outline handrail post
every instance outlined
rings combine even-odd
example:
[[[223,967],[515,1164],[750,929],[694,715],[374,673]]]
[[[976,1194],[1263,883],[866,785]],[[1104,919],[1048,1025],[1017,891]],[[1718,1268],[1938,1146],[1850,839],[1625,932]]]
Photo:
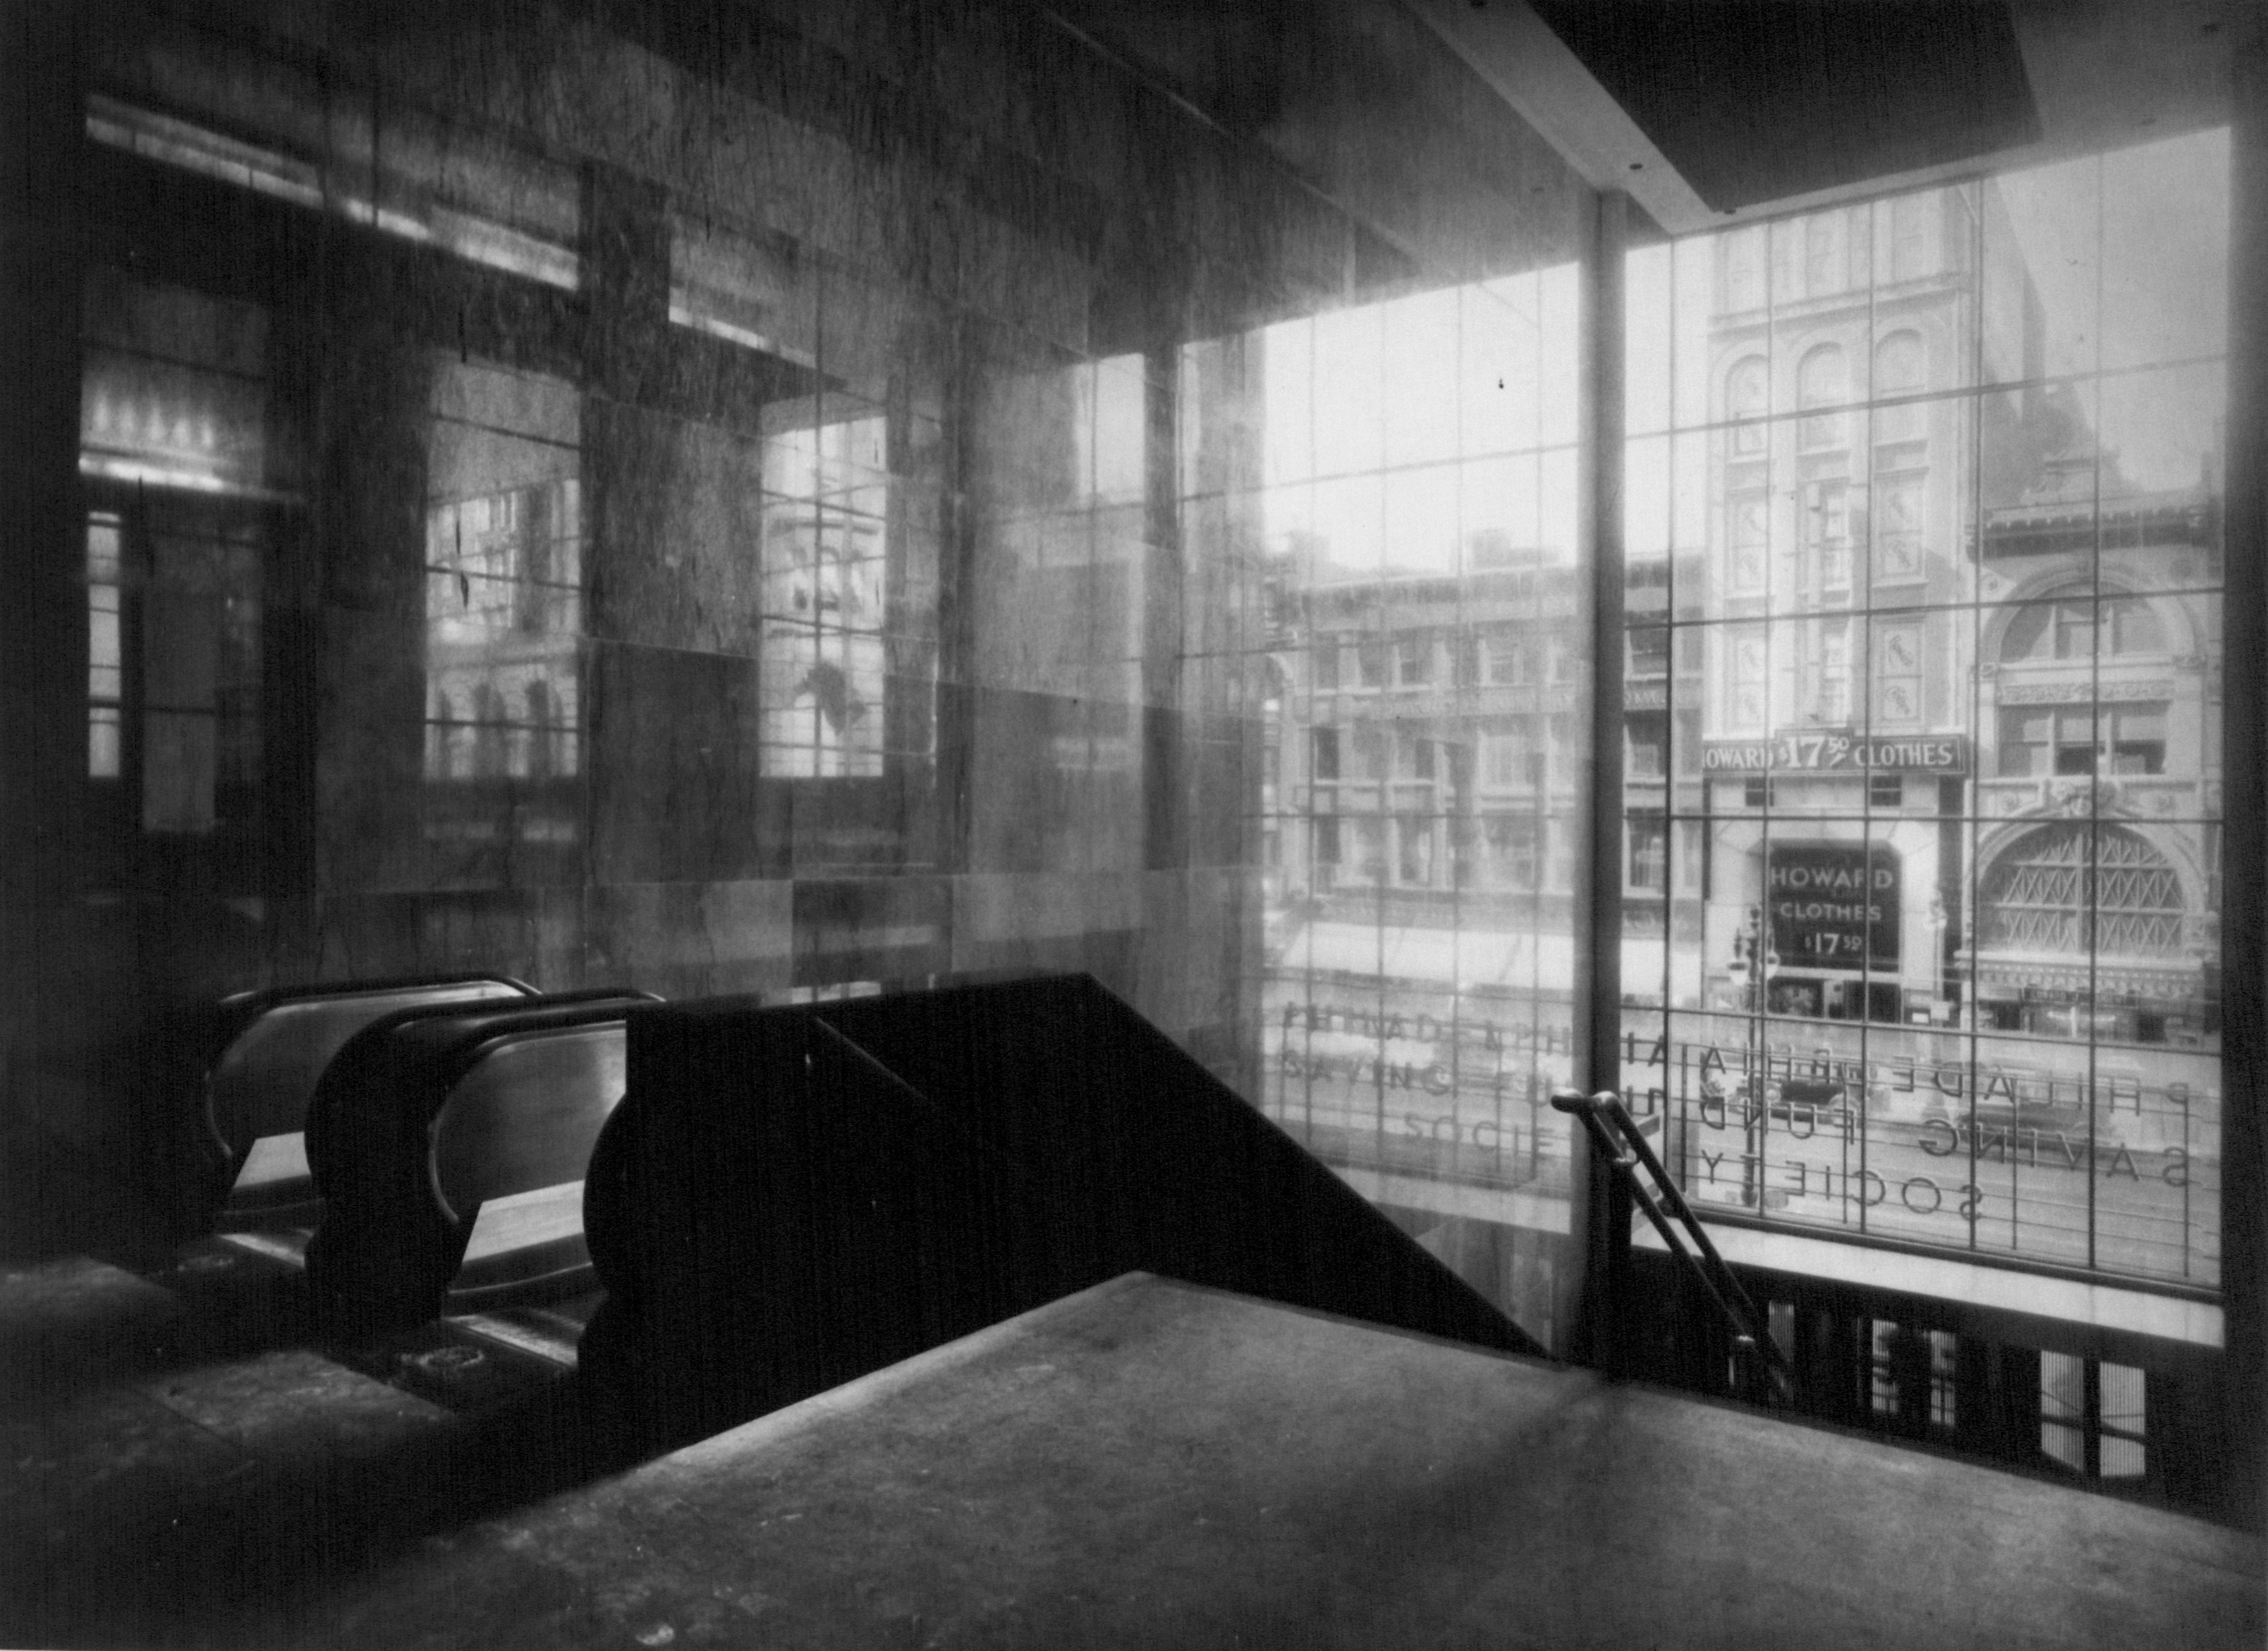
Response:
[[[1551,1096],[1554,1109],[1572,1114],[1582,1126],[1571,1140],[1571,1150],[1580,1154],[1584,1170],[1579,1182],[1585,1201],[1580,1222],[1585,1263],[1581,1302],[1570,1349],[1575,1359],[1601,1370],[1611,1379],[1622,1379],[1630,1368],[1628,1326],[1631,1308],[1630,1237],[1634,1205],[1628,1177],[1617,1171],[1616,1146],[1602,1127],[1588,1097],[1565,1090]]]
[[[1793,1398],[1793,1378],[1785,1356],[1771,1339],[1769,1323],[1721,1256],[1616,1093],[1558,1090],[1550,1098],[1555,1109],[1581,1119],[1589,1163],[1585,1229],[1592,1272],[1587,1280],[1586,1321],[1590,1361],[1615,1377],[1627,1373],[1631,1214],[1641,1209],[1670,1252],[1700,1286],[1729,1330],[1743,1394],[1767,1403],[1774,1395]],[[1652,1182],[1652,1190],[1637,1185],[1641,1169]]]

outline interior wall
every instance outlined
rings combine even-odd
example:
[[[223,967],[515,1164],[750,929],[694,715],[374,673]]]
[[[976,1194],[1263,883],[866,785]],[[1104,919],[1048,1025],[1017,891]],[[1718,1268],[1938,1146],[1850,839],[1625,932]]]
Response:
[[[1263,323],[1571,258],[1591,219],[1580,182],[1396,10],[1375,7],[1381,89],[1358,98],[1318,42],[1366,9],[1270,18],[1260,42],[1291,89],[1266,121],[1224,121],[1126,53],[1027,5],[626,5],[488,0],[349,14],[244,4],[10,9],[11,32],[39,44],[28,157],[5,202],[15,401],[8,422],[11,928],[3,1092],[12,1247],[159,1230],[155,1203],[193,1093],[195,1014],[221,994],[278,983],[493,967],[553,989],[619,981],[672,995],[856,987],[994,967],[1087,968],[1230,1079],[1256,1093],[1264,546],[1256,512],[1260,369],[1247,336]]]

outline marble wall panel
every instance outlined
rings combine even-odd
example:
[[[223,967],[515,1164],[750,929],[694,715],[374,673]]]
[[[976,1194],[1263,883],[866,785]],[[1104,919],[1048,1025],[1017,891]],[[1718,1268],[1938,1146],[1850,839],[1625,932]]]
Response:
[[[593,402],[589,420],[595,471],[589,495],[594,544],[592,634],[614,642],[754,657],[761,629],[765,517],[761,438],[609,400]]]
[[[306,980],[337,980],[501,968],[544,990],[568,990],[585,984],[583,893],[574,887],[486,891],[383,892],[326,898],[317,908]]]
[[[785,863],[785,844],[765,829],[777,815],[759,803],[762,678],[757,661],[732,656],[595,642],[589,651],[590,873],[597,883],[711,882],[777,875]]]
[[[625,982],[674,999],[784,989],[792,981],[794,885],[784,878],[725,882],[612,884],[593,886],[587,896],[586,969],[593,980]]]
[[[799,877],[792,884],[794,984],[800,986],[852,981],[911,981],[949,972],[954,965],[951,936],[952,893],[950,879],[924,874],[885,877],[851,878]]]

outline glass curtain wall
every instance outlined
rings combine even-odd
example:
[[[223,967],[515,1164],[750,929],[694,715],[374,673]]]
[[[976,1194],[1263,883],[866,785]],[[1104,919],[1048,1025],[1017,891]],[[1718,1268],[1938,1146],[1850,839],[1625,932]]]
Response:
[[[2219,1283],[2221,485],[2228,205],[2226,133],[2212,133],[1695,238],[1630,257],[1627,702],[1623,1085],[1638,1112],[1658,1118],[1687,1194],[1705,1214],[2182,1289]]]
[[[1590,562],[1579,503],[1580,266],[1563,266],[1342,309],[1257,332],[1262,488],[1249,507],[1265,542],[1268,640],[1261,824],[1267,895],[1262,953],[1263,1109],[1534,1332],[1549,1340],[1565,1328],[1554,1298],[1565,1281],[1568,1135],[1547,1094],[1575,1071],[1574,985],[1586,914],[1580,896],[1591,746]]]

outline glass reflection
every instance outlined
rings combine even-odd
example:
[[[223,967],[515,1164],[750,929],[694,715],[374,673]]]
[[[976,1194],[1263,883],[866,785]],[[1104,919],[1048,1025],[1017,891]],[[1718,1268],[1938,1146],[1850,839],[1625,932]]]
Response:
[[[1710,386],[1710,405],[1679,400],[1693,447],[1638,437],[1625,682],[1625,929],[1664,938],[1667,963],[1626,958],[1625,1084],[1664,1097],[1666,1137],[1691,1197],[1755,1216],[2129,1275],[2209,1280],[2218,1262],[2217,1218],[2194,1190],[2217,1172],[2219,990],[2215,906],[2220,365],[2218,322],[2176,336],[2165,321],[2190,303],[2219,309],[2225,135],[1734,231],[1677,250],[1673,349]],[[2136,198],[2154,179],[2196,208],[2148,249],[2112,228],[2159,223],[2171,209]],[[1706,506],[1688,510],[1688,465],[1700,473]],[[1658,561],[1664,492],[1675,548]]]
[[[765,440],[762,464],[767,487],[762,546],[763,771],[787,778],[875,777],[882,774],[885,743],[885,595],[888,531],[885,418],[867,415],[778,430]]]
[[[464,875],[483,876],[488,855],[516,841],[560,850],[577,840],[580,812],[571,790],[558,784],[580,774],[583,527],[579,462],[579,398],[563,382],[522,378],[476,363],[445,358],[433,363],[434,412],[427,439],[429,489],[425,510],[426,839],[465,855]]]
[[[1565,1234],[1566,1131],[1547,1093],[1572,1075],[1576,892],[1589,767],[1587,576],[1580,569],[1574,449],[1574,430],[1573,271],[1552,270],[1348,309],[1262,330],[1261,408],[1242,417],[1263,465],[1257,525],[1266,549],[1281,725],[1271,733],[1271,794],[1277,800],[1268,950],[1265,1106],[1355,1183],[1440,1242],[1488,1253],[1491,1284],[1531,1327],[1555,1323],[1549,1246]],[[1667,724],[1633,726],[1631,762],[1667,768]],[[1668,884],[1667,826],[1636,848],[1637,875]]]
[[[274,505],[290,501],[292,444],[270,438],[268,316],[260,308],[90,268],[84,290],[79,468],[88,495],[85,524],[87,778],[106,782],[99,811],[113,824],[174,839],[219,839],[230,850],[225,881],[249,880],[263,767],[263,631]]]

